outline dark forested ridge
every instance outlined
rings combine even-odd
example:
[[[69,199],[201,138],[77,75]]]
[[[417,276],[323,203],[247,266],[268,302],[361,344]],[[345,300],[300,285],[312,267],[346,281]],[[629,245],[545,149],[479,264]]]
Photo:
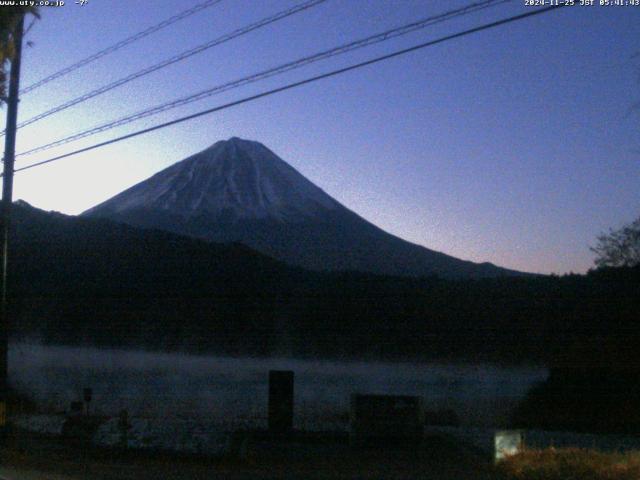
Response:
[[[356,273],[318,273],[290,267],[237,244],[213,244],[164,232],[138,229],[104,220],[68,216],[40,211],[20,202],[15,207],[11,266],[11,294],[14,338],[30,338],[45,342],[234,354],[382,358],[551,363],[571,361],[566,353],[584,345],[611,343],[631,345],[634,338],[639,338],[640,268],[595,271],[587,275],[492,278],[472,280],[416,279]]]

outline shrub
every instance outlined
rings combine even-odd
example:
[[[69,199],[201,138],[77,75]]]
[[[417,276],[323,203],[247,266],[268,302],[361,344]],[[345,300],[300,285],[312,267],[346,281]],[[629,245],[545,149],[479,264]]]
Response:
[[[561,449],[548,448],[543,450],[526,450],[503,460],[496,466],[499,478],[511,480],[640,480],[640,452],[616,453],[605,453],[598,451],[573,448]]]

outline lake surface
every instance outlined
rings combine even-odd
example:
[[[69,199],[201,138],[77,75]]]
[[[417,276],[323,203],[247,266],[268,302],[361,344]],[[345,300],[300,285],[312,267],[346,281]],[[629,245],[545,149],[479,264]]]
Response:
[[[358,393],[418,395],[424,398],[428,410],[454,409],[464,426],[503,426],[510,411],[534,383],[544,380],[548,373],[546,369],[534,367],[503,367],[488,365],[461,365],[430,363],[403,363],[219,357],[90,348],[63,347],[21,343],[10,346],[10,379],[19,390],[34,398],[44,412],[53,413],[68,410],[69,402],[81,399],[83,387],[93,388],[92,411],[114,416],[122,409],[127,409],[131,417],[141,419],[186,422],[190,425],[214,425],[222,429],[265,426],[267,417],[268,371],[272,369],[293,370],[295,374],[295,427],[309,430],[347,429],[350,394]]]

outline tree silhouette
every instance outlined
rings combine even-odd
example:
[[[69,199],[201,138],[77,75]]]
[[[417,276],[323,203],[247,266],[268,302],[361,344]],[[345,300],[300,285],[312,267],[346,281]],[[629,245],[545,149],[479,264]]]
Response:
[[[600,268],[605,267],[631,267],[640,265],[640,217],[634,221],[617,230],[610,229],[609,233],[603,234],[597,237],[597,243],[595,247],[591,247],[591,251],[596,254],[595,263],[596,267]]]

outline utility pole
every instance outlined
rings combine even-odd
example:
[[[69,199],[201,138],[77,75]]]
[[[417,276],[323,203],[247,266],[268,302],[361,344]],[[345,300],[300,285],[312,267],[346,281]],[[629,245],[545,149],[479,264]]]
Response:
[[[12,204],[16,132],[22,43],[24,23],[24,14],[20,14],[17,21],[13,37],[14,45],[14,56],[11,62],[11,67],[9,83],[9,93],[7,101],[7,114],[5,144],[3,181],[0,223],[1,229],[1,242],[0,247],[2,251],[0,279],[1,283],[0,288],[0,432],[6,433],[8,408],[8,345],[10,324],[9,319],[7,300],[8,261],[9,234]]]

